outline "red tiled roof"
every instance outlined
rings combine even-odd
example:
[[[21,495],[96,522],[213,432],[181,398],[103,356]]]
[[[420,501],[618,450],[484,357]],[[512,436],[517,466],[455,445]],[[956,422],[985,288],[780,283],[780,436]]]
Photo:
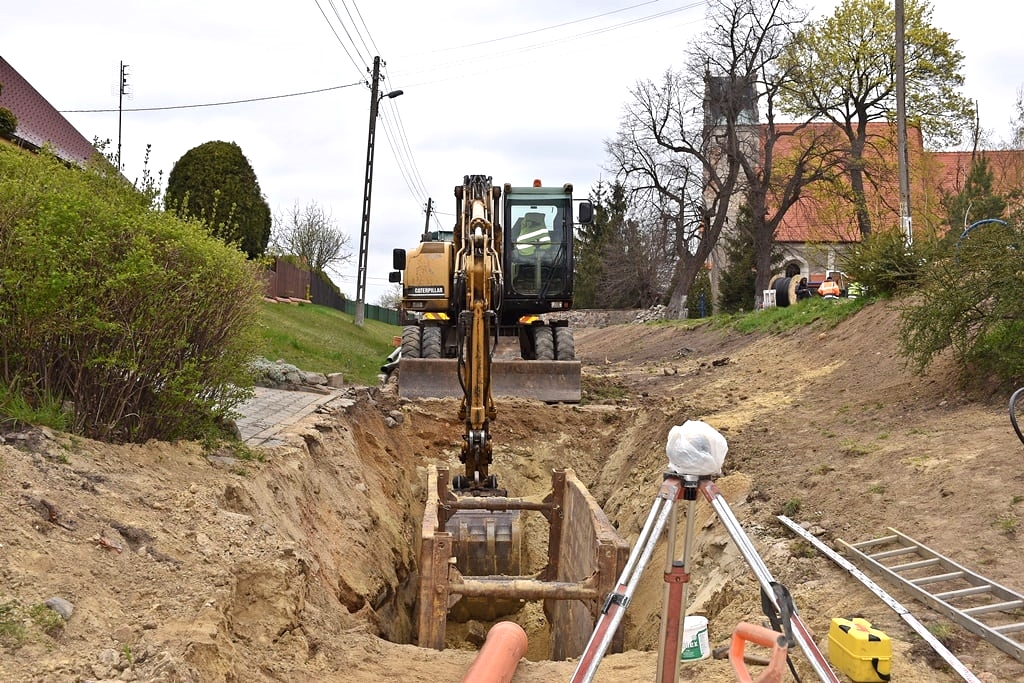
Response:
[[[49,143],[59,158],[69,162],[84,164],[97,153],[91,143],[72,125],[4,59],[0,56],[0,106],[8,109],[19,119],[15,137],[35,148],[40,148]]]
[[[931,152],[923,150],[923,141],[919,129],[910,129],[908,137],[908,155],[911,160],[911,208],[916,218],[927,207],[943,216],[938,202],[944,194],[958,192],[962,190],[973,160],[972,152]],[[829,199],[825,193],[810,189],[787,213],[775,236],[779,242],[858,242],[860,235],[850,205],[842,200]],[[867,187],[869,209],[874,221],[890,219],[894,225],[898,222],[899,200],[899,186],[895,158],[894,129],[890,124],[881,122],[868,125],[869,136],[888,139],[891,143],[870,147],[879,153],[873,161],[876,185]],[[986,150],[977,152],[988,160],[993,176],[993,190],[1005,194],[1024,186],[1024,150]],[[775,160],[781,162],[794,153],[803,135],[822,134],[835,127],[830,123],[814,123],[797,135],[786,135],[779,138],[774,149]],[[775,127],[780,131],[790,133],[797,128],[792,124],[780,124]]]

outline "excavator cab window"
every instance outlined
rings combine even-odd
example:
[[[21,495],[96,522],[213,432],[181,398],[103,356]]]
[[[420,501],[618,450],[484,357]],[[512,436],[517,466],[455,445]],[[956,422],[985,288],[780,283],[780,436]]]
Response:
[[[565,224],[565,212],[561,202],[554,201],[548,203],[515,204],[510,207],[511,233],[511,284],[518,293],[534,295],[561,292],[565,285],[568,259],[565,236],[571,232]]]

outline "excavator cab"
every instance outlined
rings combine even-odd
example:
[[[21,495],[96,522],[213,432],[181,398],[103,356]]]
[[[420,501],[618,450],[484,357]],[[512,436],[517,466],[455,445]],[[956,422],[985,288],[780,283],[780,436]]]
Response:
[[[569,309],[573,294],[572,272],[573,268],[572,215],[571,189],[535,187],[514,188],[505,185],[505,225],[510,226],[504,267],[507,274],[503,305],[503,324],[512,324],[524,314],[540,314],[555,310]]]

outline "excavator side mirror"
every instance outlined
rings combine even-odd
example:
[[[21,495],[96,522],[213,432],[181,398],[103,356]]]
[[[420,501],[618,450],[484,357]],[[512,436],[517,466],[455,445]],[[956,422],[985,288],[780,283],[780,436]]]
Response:
[[[393,268],[399,271],[404,270],[406,266],[406,251],[403,249],[396,249],[393,250]],[[397,280],[390,280],[393,282]]]
[[[393,271],[389,273],[389,283],[401,283],[401,271]]]
[[[578,221],[581,224],[590,224],[593,219],[593,205],[588,201],[584,201],[579,204]]]

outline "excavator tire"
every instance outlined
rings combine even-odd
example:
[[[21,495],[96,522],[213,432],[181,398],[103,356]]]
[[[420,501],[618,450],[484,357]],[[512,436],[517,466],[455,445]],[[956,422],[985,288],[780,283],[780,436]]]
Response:
[[[555,343],[552,328],[545,325],[533,327],[532,332],[534,336],[534,348],[536,360],[541,361],[550,361],[555,359]]]
[[[561,361],[566,361],[575,360],[575,348],[573,330],[569,327],[554,327],[555,355],[556,360]]]
[[[422,333],[420,357],[428,359],[442,358],[442,332],[439,327],[429,326],[423,328]]]
[[[419,358],[421,355],[421,338],[419,326],[414,325],[407,325],[403,327],[401,353],[402,358]]]

